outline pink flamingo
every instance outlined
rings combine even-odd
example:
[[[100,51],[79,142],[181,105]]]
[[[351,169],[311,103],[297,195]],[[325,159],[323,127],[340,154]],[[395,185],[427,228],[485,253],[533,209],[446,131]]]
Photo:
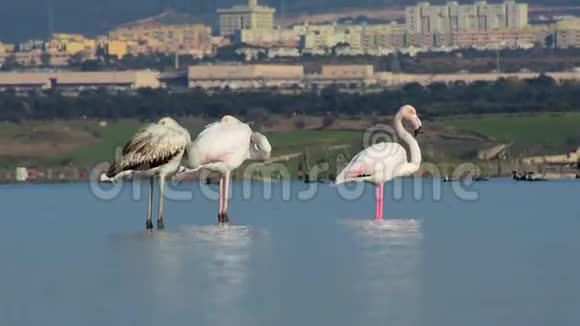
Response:
[[[365,149],[355,156],[343,170],[338,175],[335,181],[337,185],[346,182],[366,182],[376,184],[376,215],[375,220],[379,221],[383,219],[383,215],[384,183],[398,177],[407,176],[411,175],[419,170],[421,163],[421,152],[418,144],[414,137],[403,127],[403,120],[410,122],[413,128],[415,137],[417,135],[422,125],[415,108],[410,105],[403,105],[394,118],[394,123],[396,135],[408,145],[410,150],[410,162],[407,161],[407,151],[398,143],[390,142],[386,142],[375,144]]]
[[[261,133],[252,131],[249,125],[232,116],[226,115],[220,121],[210,124],[186,147],[184,165],[185,165],[177,175],[176,179],[182,179],[187,175],[202,169],[219,172],[222,176],[219,183],[219,195],[218,224],[224,224],[229,222],[228,211],[228,200],[230,189],[230,182],[231,172],[241,166],[243,162],[247,160],[264,161],[270,158],[272,148],[267,138]]]

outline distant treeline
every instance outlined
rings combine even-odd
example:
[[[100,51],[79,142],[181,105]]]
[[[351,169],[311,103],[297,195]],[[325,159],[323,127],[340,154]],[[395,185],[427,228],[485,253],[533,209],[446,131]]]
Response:
[[[458,83],[451,85],[436,83],[424,87],[419,84],[409,84],[399,89],[392,89],[370,94],[355,94],[343,92],[333,87],[294,95],[283,95],[271,90],[248,92],[224,91],[212,94],[197,90],[181,93],[170,93],[166,90],[143,89],[135,93],[122,92],[110,93],[105,90],[85,91],[76,96],[67,96],[57,93],[31,93],[25,96],[8,92],[0,93],[0,120],[9,121],[92,118],[107,119],[136,118],[147,120],[165,116],[202,116],[219,117],[225,114],[246,115],[253,112],[272,113],[289,115],[298,114],[322,115],[326,116],[343,115],[355,115],[391,114],[403,104],[410,103],[418,107],[423,114],[434,116],[477,113],[580,111],[580,82],[568,82],[558,83],[543,74],[536,79],[524,80],[511,80],[501,79],[495,82]]]

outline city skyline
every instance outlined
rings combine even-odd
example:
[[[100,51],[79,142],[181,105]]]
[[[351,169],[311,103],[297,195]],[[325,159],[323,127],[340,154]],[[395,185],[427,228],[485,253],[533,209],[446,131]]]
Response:
[[[300,17],[304,22],[283,26],[278,25],[274,16],[277,10],[254,0],[249,0],[226,8],[218,8],[213,20],[217,27],[199,23],[188,15],[175,11],[166,11],[162,14],[120,25],[96,36],[77,33],[53,33],[49,40],[31,40],[15,44],[0,41],[0,63],[10,69],[13,65],[29,67],[47,66],[62,67],[85,61],[108,57],[120,60],[129,57],[168,55],[188,55],[199,59],[215,57],[227,45],[241,46],[236,52],[241,60],[250,61],[265,57],[270,59],[279,57],[294,58],[311,55],[334,56],[388,56],[396,52],[412,55],[423,52],[448,52],[460,49],[492,50],[503,49],[530,49],[535,47],[580,48],[580,19],[568,17],[538,25],[528,25],[528,3],[509,0],[499,3],[479,1],[469,4],[462,4],[455,1],[440,5],[423,2],[399,10],[404,17],[390,22],[340,22],[335,18],[322,23],[308,23],[308,17]],[[47,31],[55,31],[54,19],[47,19]],[[162,2],[161,8],[165,8],[167,2]],[[45,0],[48,5],[54,0]],[[174,66],[179,66],[176,59]]]
[[[105,32],[122,23],[157,14],[163,9],[172,8],[195,15],[201,23],[217,25],[215,10],[219,8],[227,8],[247,1],[229,0],[120,0],[116,1],[108,0],[99,1],[79,0],[24,0],[22,1],[6,1],[0,11],[0,40],[7,42],[18,42],[30,39],[45,39],[51,28],[56,32],[81,33],[91,35]],[[275,8],[277,12],[277,18],[285,16],[286,12],[293,13],[322,12],[343,8],[386,7],[396,5],[412,5],[420,1],[370,0],[361,1],[353,0],[342,0],[338,1],[324,0],[313,1],[299,0],[295,1],[273,0],[262,0],[261,4]],[[553,5],[578,4],[571,0],[558,0],[557,2],[542,0],[527,1],[531,4],[545,3]],[[48,2],[52,2],[52,11],[48,7]],[[473,3],[473,1],[460,1],[460,3]],[[433,3],[443,3],[446,1],[433,1]],[[52,14],[52,24],[49,18]],[[502,1],[491,1],[494,3]]]

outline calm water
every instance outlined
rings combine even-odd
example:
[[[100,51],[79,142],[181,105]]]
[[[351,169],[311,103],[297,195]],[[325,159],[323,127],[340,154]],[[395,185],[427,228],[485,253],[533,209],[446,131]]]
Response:
[[[230,216],[235,225],[227,228],[215,227],[217,202],[200,197],[199,186],[182,185],[195,190],[195,200],[186,202],[168,201],[166,207],[167,232],[147,234],[144,229],[145,201],[132,201],[129,186],[116,201],[101,201],[92,196],[87,185],[28,185],[0,187],[3,214],[0,229],[0,325],[370,325],[580,325],[580,235],[579,182],[514,183],[509,179],[476,184],[479,200],[463,201],[454,196],[450,183],[443,184],[441,201],[432,200],[431,195],[416,201],[408,179],[402,200],[385,199],[386,222],[379,224],[369,223],[374,213],[373,188],[367,187],[363,197],[352,202],[340,199],[335,188],[322,184],[315,199],[282,201],[279,186],[275,186],[272,200],[263,200],[258,196],[248,200],[240,199],[241,184],[235,184]],[[295,182],[292,195],[306,186]],[[393,192],[390,184],[385,192]]]

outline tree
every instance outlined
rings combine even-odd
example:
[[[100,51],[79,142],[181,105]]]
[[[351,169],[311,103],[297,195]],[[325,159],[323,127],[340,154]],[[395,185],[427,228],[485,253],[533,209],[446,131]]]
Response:
[[[46,51],[42,53],[40,58],[42,66],[50,66],[51,64],[51,60],[52,56],[48,51],[47,53]]]
[[[12,53],[7,57],[6,58],[3,65],[2,66],[2,70],[11,70],[17,68],[21,66],[16,57],[15,54]]]
[[[547,48],[554,48],[556,44],[555,43],[555,39],[554,34],[550,34],[545,38],[544,43]]]
[[[311,92],[301,92],[290,95],[279,94],[266,91],[247,93],[234,91],[213,90],[209,93],[199,89],[175,93],[165,89],[141,89],[137,91],[117,92],[106,88],[82,91],[75,97],[67,97],[54,92],[29,92],[25,98],[10,90],[0,92],[0,121],[19,121],[29,119],[43,120],[58,119],[77,119],[84,116],[91,118],[132,118],[155,119],[161,116],[204,116],[218,119],[226,114],[241,115],[245,121],[252,120],[258,125],[269,125],[272,113],[289,117],[289,122],[299,129],[306,128],[306,123],[301,115],[291,118],[296,113],[322,116],[321,127],[327,128],[333,125],[337,115],[360,116],[376,114],[391,114],[403,104],[408,103],[418,106],[422,114],[434,117],[453,114],[479,113],[579,111],[580,83],[571,81],[558,83],[548,76],[543,75],[535,79],[527,80],[500,79],[494,82],[483,82],[446,84],[433,84],[425,87],[419,84],[410,84],[400,89],[386,89],[379,93],[361,94],[345,93],[335,87],[323,88],[321,96]],[[569,139],[570,144],[577,140]]]
[[[400,73],[401,71],[401,65],[399,59],[399,54],[397,50],[391,57],[390,68],[391,72],[396,73]]]
[[[101,70],[100,64],[99,61],[95,60],[85,60],[87,61],[83,61],[80,68],[83,71],[97,71]]]
[[[301,130],[305,128],[306,124],[303,118],[301,117],[299,118],[298,118],[294,121],[294,125],[297,129]]]
[[[71,57],[69,60],[69,65],[72,66],[78,66],[80,67],[84,61],[84,55],[82,52],[78,52],[71,56]]]
[[[549,76],[545,74],[542,73],[542,74],[537,77],[538,78],[531,79],[528,81],[529,85],[546,90],[552,88],[557,84],[555,80]]]
[[[247,112],[246,116],[249,121],[253,122],[254,126],[254,128],[259,130],[265,126],[266,126],[270,125],[271,121],[270,115],[268,111],[263,108],[254,108],[256,109],[251,109]]]
[[[330,115],[326,115],[323,119],[322,122],[322,126],[323,128],[327,128],[333,125],[335,121],[334,117]]]

